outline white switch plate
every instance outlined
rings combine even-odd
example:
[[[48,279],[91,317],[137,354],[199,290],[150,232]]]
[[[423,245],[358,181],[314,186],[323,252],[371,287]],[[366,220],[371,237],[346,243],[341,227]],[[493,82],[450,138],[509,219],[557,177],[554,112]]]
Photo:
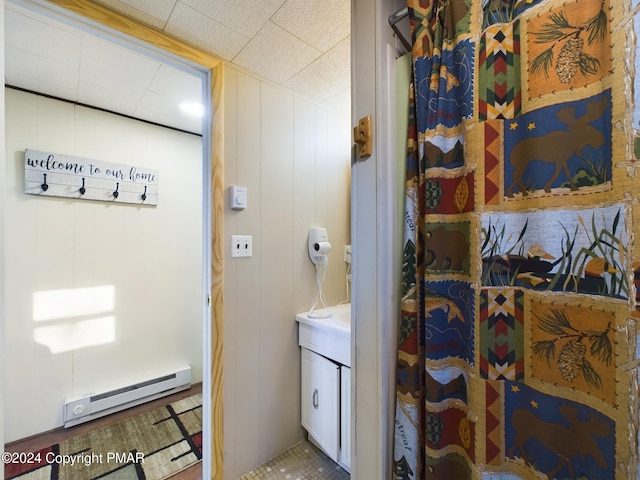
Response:
[[[252,236],[242,235],[231,235],[231,258],[244,257],[252,257]]]

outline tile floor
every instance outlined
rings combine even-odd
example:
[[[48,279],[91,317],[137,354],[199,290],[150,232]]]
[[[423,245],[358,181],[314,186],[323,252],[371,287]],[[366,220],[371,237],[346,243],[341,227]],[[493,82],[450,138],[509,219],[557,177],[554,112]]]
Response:
[[[302,441],[276,457],[270,460],[255,470],[243,476],[238,480],[349,480],[351,475],[332,461],[308,441]]]

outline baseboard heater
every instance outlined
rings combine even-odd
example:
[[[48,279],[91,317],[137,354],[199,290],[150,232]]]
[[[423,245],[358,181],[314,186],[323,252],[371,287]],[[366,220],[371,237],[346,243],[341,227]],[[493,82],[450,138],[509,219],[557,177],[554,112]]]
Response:
[[[102,393],[71,397],[65,400],[64,411],[64,427],[67,428],[159,398],[174,393],[187,389],[191,386],[191,367],[186,367],[167,374],[138,382],[134,384]]]

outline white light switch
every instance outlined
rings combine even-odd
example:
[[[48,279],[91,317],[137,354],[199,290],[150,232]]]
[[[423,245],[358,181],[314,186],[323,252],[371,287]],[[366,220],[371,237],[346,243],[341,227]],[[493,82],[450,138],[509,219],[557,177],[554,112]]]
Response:
[[[238,235],[231,235],[231,257],[235,258],[238,257],[252,257],[252,236]]]
[[[231,209],[245,209],[247,206],[247,188],[243,186],[232,185],[230,189],[231,203]]]

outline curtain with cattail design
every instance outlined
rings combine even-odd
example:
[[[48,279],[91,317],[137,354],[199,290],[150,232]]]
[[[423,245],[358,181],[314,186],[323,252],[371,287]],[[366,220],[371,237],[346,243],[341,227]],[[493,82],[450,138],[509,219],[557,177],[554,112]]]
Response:
[[[640,189],[636,148],[640,127],[634,128],[633,83],[638,0],[408,0],[413,46],[413,79],[408,140],[402,287],[397,364],[394,479],[625,479],[638,477],[638,358],[636,270],[640,269],[634,250],[634,238],[640,238]]]

